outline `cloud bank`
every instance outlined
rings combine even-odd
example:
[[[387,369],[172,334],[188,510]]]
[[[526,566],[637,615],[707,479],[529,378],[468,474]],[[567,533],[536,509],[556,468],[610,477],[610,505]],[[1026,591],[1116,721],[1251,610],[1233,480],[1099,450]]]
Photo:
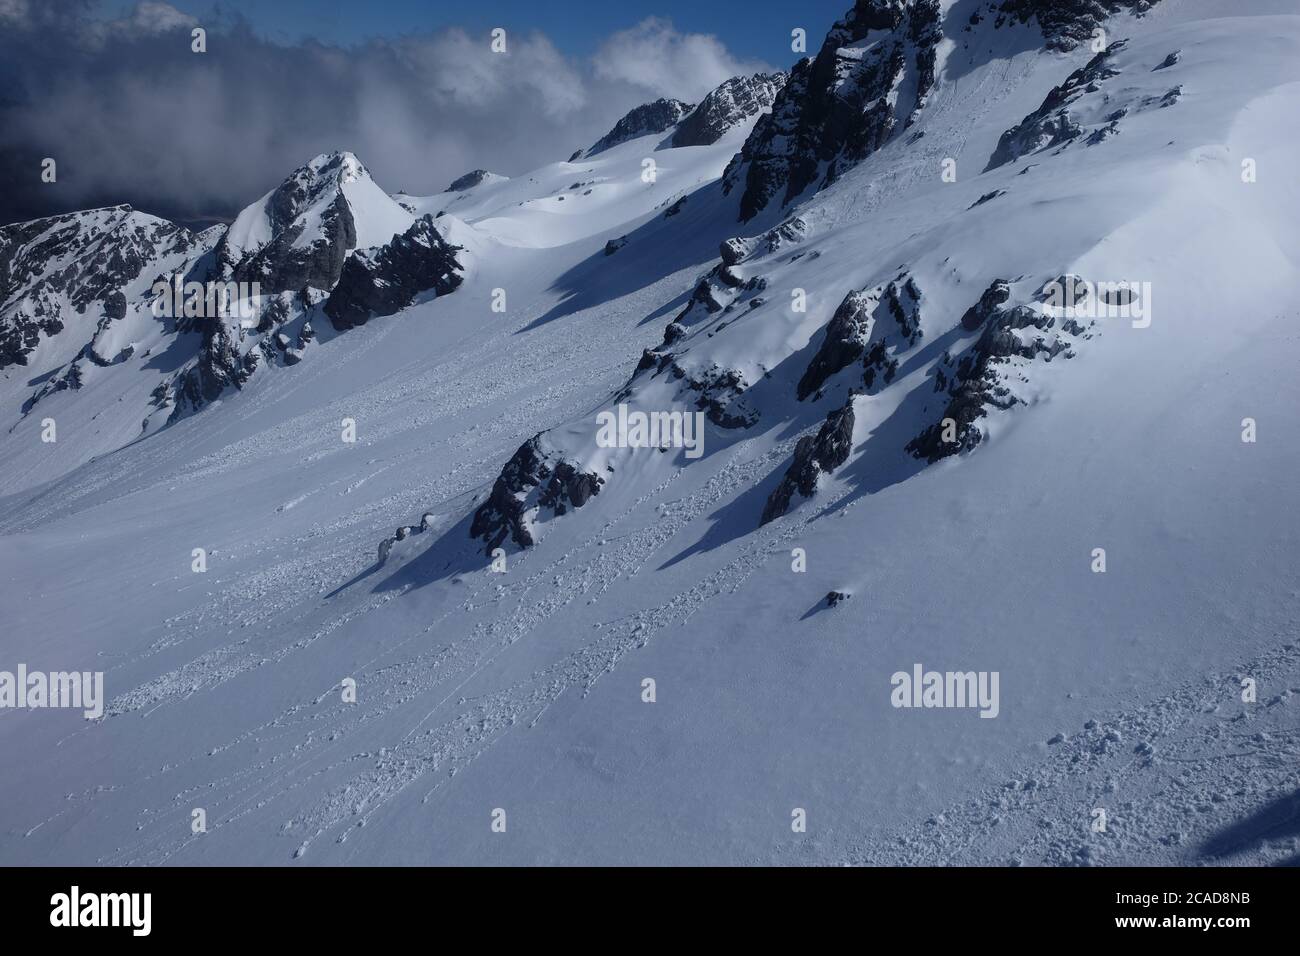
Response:
[[[629,29],[615,33],[602,45],[593,59],[596,77],[609,82],[632,84],[657,96],[669,96],[688,102],[697,102],[700,96],[734,76],[771,70],[765,63],[735,59],[717,38],[711,35],[678,33],[669,21],[652,17]]]
[[[94,0],[0,0],[0,172],[14,187],[0,197],[0,223],[118,201],[173,218],[230,217],[316,153],[337,148],[354,150],[386,189],[431,194],[468,169],[483,167],[511,176],[566,156],[602,136],[627,109],[660,95],[693,101],[731,75],[770,67],[736,59],[716,37],[678,32],[669,21],[653,18],[610,36],[589,61],[567,57],[543,33],[507,33],[505,54],[491,51],[491,38],[449,28],[425,35],[371,41],[346,49],[312,41],[286,46],[260,38],[243,19],[197,20],[158,0],[141,1],[120,18],[106,18]],[[57,159],[57,183],[40,183],[40,163],[45,156]],[[191,51],[191,29],[205,28],[207,52]]]

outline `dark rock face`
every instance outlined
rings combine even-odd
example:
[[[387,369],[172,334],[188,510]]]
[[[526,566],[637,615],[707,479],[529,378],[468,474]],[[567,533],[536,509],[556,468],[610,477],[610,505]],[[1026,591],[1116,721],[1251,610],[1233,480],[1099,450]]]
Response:
[[[1143,14],[1159,0],[1004,0],[999,10],[1013,22],[1028,22],[1035,18],[1050,48],[1065,51],[1071,50],[1092,37],[1096,28],[1110,16],[1127,11]]]
[[[653,102],[636,107],[619,120],[611,130],[588,150],[585,155],[590,157],[619,144],[642,136],[664,132],[675,125],[694,108],[690,105],[674,99],[661,98]]]
[[[155,392],[153,405],[160,408],[172,407],[167,422],[173,422],[208,405],[229,389],[241,389],[263,364],[293,366],[304,360],[304,350],[318,337],[307,316],[317,314],[324,295],[320,292],[304,291],[296,294],[282,293],[262,300],[259,321],[254,329],[247,328],[241,318],[225,314],[203,316],[190,321],[184,328],[203,336],[197,354],[162,387]]]
[[[743,238],[730,238],[721,242],[719,253],[724,265],[731,266],[738,264],[749,254],[750,247]]]
[[[750,257],[773,254],[786,246],[800,243],[807,239],[810,232],[809,224],[801,217],[793,216],[760,236],[747,238],[735,237],[725,240],[720,244],[719,253],[724,265],[729,267],[736,265]]]
[[[628,236],[624,235],[617,238],[607,241],[603,251],[605,256],[610,256],[626,245],[628,241]]]
[[[338,283],[325,303],[324,310],[337,330],[343,330],[364,324],[373,315],[391,315],[410,305],[419,294],[433,289],[437,295],[447,295],[462,283],[462,267],[456,257],[461,247],[450,245],[442,238],[431,216],[426,215],[417,220],[407,231],[383,246],[357,252],[345,260]]]
[[[1006,194],[1006,190],[998,189],[981,195],[977,200],[968,207],[968,210],[976,208],[994,200]]]
[[[868,391],[892,381],[898,366],[895,354],[908,348],[921,338],[919,308],[922,294],[913,279],[904,274],[885,285],[871,290],[853,291],[847,295],[826,326],[824,339],[797,386],[797,396],[801,401],[819,391],[832,376],[860,359],[863,365],[863,385]]]
[[[806,221],[796,216],[785,221],[762,236],[759,242],[766,254],[773,254],[788,245],[797,244],[805,240],[809,232],[809,227]]]
[[[107,320],[118,320],[125,317],[127,310],[127,304],[125,295],[119,290],[111,293],[104,299],[104,313]]]
[[[464,192],[477,186],[493,175],[488,170],[476,169],[457,178],[446,187],[445,192]]]
[[[23,403],[22,410],[23,415],[27,415],[41,400],[60,391],[81,389],[83,383],[80,362],[78,358],[69,364],[63,374],[45,382]]]
[[[539,433],[521,446],[503,468],[484,504],[475,512],[470,531],[471,537],[483,540],[489,553],[508,538],[521,548],[530,547],[536,542],[530,527],[533,518],[541,514],[563,515],[571,508],[580,508],[599,491],[604,479],[593,473],[581,471],[575,463],[552,455],[543,448],[543,434]]]
[[[1072,72],[1063,83],[1050,91],[1040,106],[1014,127],[1004,132],[984,171],[1004,165],[1025,155],[1067,143],[1079,137],[1084,130],[1071,113],[1068,106],[1100,83],[1120,74],[1108,64],[1114,52],[1122,48],[1127,41],[1120,40],[1113,43],[1103,52],[1096,55],[1084,66]]]
[[[771,107],[788,77],[786,73],[779,72],[731,78],[706,95],[695,109],[680,122],[670,141],[671,147],[703,146],[715,143],[730,130]]]
[[[862,356],[870,333],[872,321],[870,308],[874,303],[862,291],[849,292],[826,327],[824,339],[797,386],[797,397],[802,401],[821,387],[830,376],[841,370]]]
[[[934,81],[935,49],[941,37],[939,0],[858,0],[852,10],[832,28],[815,58],[797,64],[768,114],[760,119],[724,175],[724,192],[741,186],[740,219],[747,222],[778,197],[785,206],[815,183],[824,163],[829,169],[819,188],[832,182],[843,170],[881,147],[899,129],[911,124],[925,103]],[[888,94],[899,88],[916,91],[904,101],[894,102]],[[875,42],[863,49],[862,42],[870,35]]]
[[[969,331],[973,331],[981,327],[1010,298],[1011,290],[1007,280],[999,279],[993,281],[981,296],[979,300],[964,313],[960,321],[963,328]]]
[[[682,196],[671,204],[663,213],[663,218],[670,218],[680,213],[687,201],[688,196]]]
[[[245,384],[260,362],[259,351],[255,349],[242,356],[236,342],[224,320],[215,318],[205,321],[203,329],[203,341],[197,360],[175,378],[171,392],[175,405],[169,420],[174,421],[183,415],[186,410],[200,408],[215,400],[229,387],[240,388]]]
[[[782,480],[769,496],[759,524],[765,524],[787,513],[795,490],[806,498],[814,495],[820,475],[830,473],[844,464],[851,452],[854,423],[853,399],[851,397],[844,406],[830,412],[815,436],[805,436],[797,443],[791,464]]]
[[[43,339],[60,333],[73,316],[89,313],[96,305],[110,321],[125,316],[127,301],[122,289],[137,280],[164,255],[181,256],[195,248],[195,237],[185,228],[132,210],[128,205],[69,214],[0,227],[0,368],[27,364],[27,357]]]
[[[328,290],[338,282],[348,251],[356,246],[355,224],[348,204],[340,193],[333,201],[323,219],[323,235],[304,248],[292,248],[303,228],[295,226],[278,233],[271,243],[235,265],[231,276],[235,282],[259,282],[263,292],[271,293],[296,290],[308,287]]]
[[[963,317],[962,325],[969,330],[984,328],[978,339],[960,358],[938,373],[935,387],[948,393],[949,401],[940,421],[927,427],[906,446],[908,453],[932,463],[948,456],[973,449],[984,439],[977,421],[987,415],[989,408],[1006,410],[1020,403],[999,368],[1014,361],[1050,360],[1059,354],[1071,358],[1072,337],[1084,331],[1070,319],[1060,325],[1050,313],[1022,305],[1008,305],[1011,293],[1006,280],[995,280]]]
[[[700,314],[711,315],[722,311],[729,297],[726,290],[717,288],[714,282],[720,278],[722,269],[729,267],[722,266],[700,279],[683,311],[673,321],[686,329],[694,324]]]

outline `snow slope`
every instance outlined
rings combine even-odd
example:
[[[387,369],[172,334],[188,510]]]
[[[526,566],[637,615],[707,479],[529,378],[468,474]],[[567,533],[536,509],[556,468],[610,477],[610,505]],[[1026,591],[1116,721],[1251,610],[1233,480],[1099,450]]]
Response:
[[[1033,24],[967,29],[972,4],[948,4],[935,81],[916,120],[827,184],[739,223],[741,197],[720,181],[752,123],[709,146],[659,149],[663,133],[451,195],[394,198],[411,219],[428,214],[470,255],[460,288],[316,343],[304,362],[261,372],[201,411],[91,461],[54,458],[94,429],[89,390],[60,393],[61,442],[42,446],[29,423],[6,434],[0,541],[4,667],[104,670],[109,715],[0,709],[0,751],[27,772],[0,778],[0,861],[124,864],[678,863],[1265,864],[1295,858],[1297,624],[1297,211],[1295,110],[1300,103],[1300,12],[1272,3],[1163,2],[1145,16],[1112,19],[1108,76],[1068,105],[1080,135],[986,170],[1005,131],[1021,125],[1093,52],[1046,52]],[[986,367],[1016,401],[972,420],[979,442],[930,463],[905,447],[952,407],[948,386],[988,340],[961,320],[999,278],[1014,305],[1040,317],[1039,289],[1065,273],[1149,284],[1150,325],[1112,318],[1014,328],[1015,349]],[[507,542],[503,574],[469,527],[507,461],[539,431],[547,447],[603,479],[598,494],[563,514],[538,510],[532,547]],[[847,294],[867,289],[878,303],[904,272],[921,292],[911,339],[881,310],[866,336],[884,355],[871,385],[857,356],[801,401],[797,391]],[[594,416],[606,408],[691,409],[708,397],[704,455],[597,446]],[[914,666],[1000,673],[1000,714],[891,707],[891,675]],[[767,524],[764,505],[828,413],[852,408],[848,454]],[[405,533],[380,564],[375,548],[401,526]],[[735,237],[733,262],[724,276],[718,246]],[[1257,702],[1241,700],[1241,678],[1257,681]],[[206,810],[207,833],[191,832],[193,809]],[[1258,441],[1241,441],[1244,418],[1256,420]]]

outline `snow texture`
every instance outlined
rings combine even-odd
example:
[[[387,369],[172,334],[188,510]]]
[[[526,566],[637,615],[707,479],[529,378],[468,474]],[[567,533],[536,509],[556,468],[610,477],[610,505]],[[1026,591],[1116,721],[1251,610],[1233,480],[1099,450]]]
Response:
[[[0,707],[0,801],[0,862],[38,864],[1276,864],[1300,857],[1300,652],[1298,648],[1300,213],[1300,14],[1268,0],[1060,4],[862,0],[785,82],[686,146],[671,141],[692,123],[686,105],[657,106],[586,153],[512,178],[474,174],[436,196],[387,195],[349,152],[317,156],[224,227],[197,234],[120,206],[0,228],[0,669],[104,671],[105,714]],[[924,669],[1000,674],[999,711],[893,706],[891,676]],[[701,412],[705,453],[599,443],[595,416],[621,406],[629,412]],[[150,306],[157,277],[262,281],[248,315],[160,318]],[[1044,291],[1065,276],[1092,284],[1061,310]],[[1089,47],[1097,23],[1111,41],[1102,54]]]

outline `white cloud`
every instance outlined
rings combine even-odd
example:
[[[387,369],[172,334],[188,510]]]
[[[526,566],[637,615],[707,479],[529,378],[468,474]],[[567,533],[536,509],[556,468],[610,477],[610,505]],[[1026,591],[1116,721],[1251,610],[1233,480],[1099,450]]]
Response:
[[[189,29],[198,24],[199,20],[178,10],[169,4],[158,0],[142,0],[134,6],[131,16],[118,22],[119,28],[153,34],[181,28]]]
[[[548,38],[538,32],[523,38],[511,37],[505,53],[493,52],[484,38],[471,36],[461,29],[452,28],[431,36],[397,41],[392,47],[402,63],[412,71],[427,96],[440,102],[481,109],[507,106],[520,95],[535,91],[538,106],[550,115],[559,116],[579,110],[587,104],[587,95],[583,78],[573,64],[560,54]]]
[[[712,89],[733,76],[771,70],[765,63],[734,58],[722,42],[713,35],[679,33],[668,20],[652,17],[631,28],[611,35],[601,46],[594,57],[594,66],[597,76],[607,80],[629,83],[654,94],[694,102]]]
[[[14,26],[28,22],[30,17],[30,6],[28,0],[0,0],[0,21],[9,26]]]

